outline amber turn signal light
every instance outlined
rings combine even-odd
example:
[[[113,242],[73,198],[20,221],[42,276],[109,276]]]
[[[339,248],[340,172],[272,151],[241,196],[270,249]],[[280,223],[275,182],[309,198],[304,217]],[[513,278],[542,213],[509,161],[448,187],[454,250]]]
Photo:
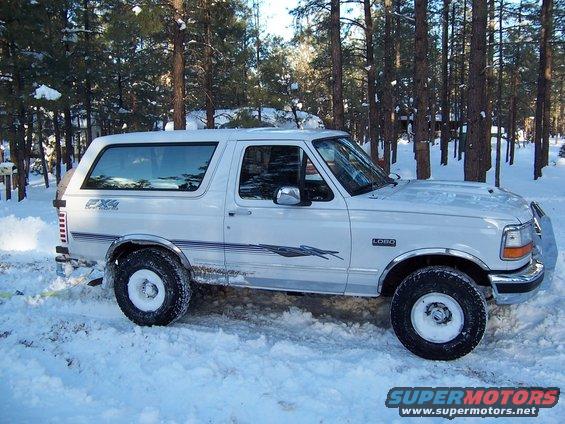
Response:
[[[524,257],[532,252],[533,247],[533,243],[528,243],[527,245],[520,247],[505,247],[503,250],[503,259],[519,259]]]

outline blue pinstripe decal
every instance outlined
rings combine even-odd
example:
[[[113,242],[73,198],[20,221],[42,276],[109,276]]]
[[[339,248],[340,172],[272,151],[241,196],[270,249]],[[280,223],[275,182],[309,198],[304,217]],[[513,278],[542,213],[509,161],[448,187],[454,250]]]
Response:
[[[106,242],[111,242],[115,240],[120,237],[113,235],[97,234],[85,233],[75,232],[71,232],[72,237],[77,240],[80,241]]]
[[[181,249],[202,250],[224,250],[234,253],[277,255],[288,257],[294,257],[315,256],[328,260],[327,255],[335,257],[344,260],[336,254],[340,252],[319,249],[309,246],[302,245],[298,247],[260,244],[256,245],[250,244],[226,243],[205,241],[177,240],[171,240],[172,243]],[[118,239],[121,236],[78,232],[71,232],[73,239],[80,241],[102,243],[110,243]]]

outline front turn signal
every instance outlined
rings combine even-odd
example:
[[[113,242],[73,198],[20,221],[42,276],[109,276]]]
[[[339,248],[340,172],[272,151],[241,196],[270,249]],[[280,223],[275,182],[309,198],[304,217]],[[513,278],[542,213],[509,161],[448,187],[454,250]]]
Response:
[[[533,247],[533,243],[529,242],[527,245],[519,247],[504,247],[503,252],[503,259],[512,260],[520,259],[526,256],[532,252]]]

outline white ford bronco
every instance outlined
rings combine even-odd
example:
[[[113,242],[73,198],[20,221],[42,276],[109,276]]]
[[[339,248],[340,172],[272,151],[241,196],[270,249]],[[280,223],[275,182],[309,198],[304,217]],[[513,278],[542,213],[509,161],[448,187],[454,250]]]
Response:
[[[523,198],[487,184],[463,182],[402,180],[386,175],[346,133],[326,130],[294,130],[254,129],[246,130],[212,130],[133,133],[101,137],[93,141],[75,171],[60,187],[54,205],[58,208],[61,245],[56,248],[59,275],[73,267],[104,262],[105,287],[113,287],[119,307],[128,318],[140,325],[167,325],[186,313],[195,284],[215,284],[262,289],[359,296],[391,296],[391,320],[395,333],[406,348],[423,358],[449,360],[466,355],[479,343],[485,331],[489,298],[498,304],[520,303],[533,295],[545,279],[548,285],[556,260],[556,247],[550,220],[536,203],[528,204]]]

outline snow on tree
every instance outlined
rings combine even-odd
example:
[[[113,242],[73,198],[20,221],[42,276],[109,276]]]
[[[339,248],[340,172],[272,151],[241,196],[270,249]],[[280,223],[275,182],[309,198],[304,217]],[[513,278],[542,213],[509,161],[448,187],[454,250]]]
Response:
[[[54,89],[42,84],[35,90],[34,94],[34,98],[40,100],[38,99],[43,99],[51,101],[55,101],[61,98],[61,93]]]

